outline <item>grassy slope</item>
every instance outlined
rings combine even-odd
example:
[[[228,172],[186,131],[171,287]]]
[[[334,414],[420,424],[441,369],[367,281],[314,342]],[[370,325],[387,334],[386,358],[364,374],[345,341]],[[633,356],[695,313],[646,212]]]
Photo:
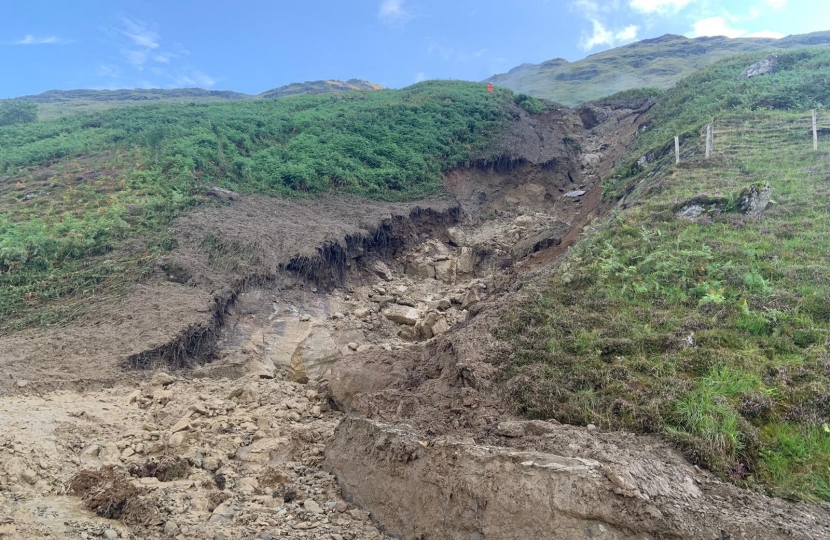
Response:
[[[777,51],[812,45],[830,45],[830,31],[799,36],[791,36],[780,40],[768,39],[688,38],[670,35],[635,43],[593,55],[573,63],[560,59],[536,65],[524,64],[505,74],[496,75],[490,79],[495,84],[520,92],[572,106],[628,89],[646,87],[665,89],[697,70],[734,55],[759,51]]]
[[[162,234],[170,220],[191,206],[202,203],[205,184],[217,184],[242,192],[290,195],[338,191],[385,199],[415,198],[439,189],[442,172],[482,152],[509,117],[508,106],[514,96],[507,90],[488,95],[479,83],[429,82],[402,90],[299,97],[198,105],[168,104],[123,108],[0,129],[0,331],[65,320],[77,315],[89,299],[139,278],[157,251],[170,247]],[[129,238],[155,238],[127,248],[122,247]]]
[[[54,90],[35,95],[17,98],[38,105],[39,119],[44,120],[52,119],[69,114],[89,112],[97,112],[114,108],[152,103],[210,103],[257,99],[279,98],[305,94],[315,94],[345,92],[356,90],[379,90],[383,88],[367,81],[354,79],[345,82],[334,80],[312,81],[301,83],[294,83],[269,90],[258,95],[252,95],[229,91],[213,91],[196,88],[169,89],[73,90],[68,91]]]
[[[651,128],[640,136],[631,160],[650,152],[659,159],[643,170],[627,162],[607,184],[609,194],[628,192],[628,208],[618,210],[608,222],[587,234],[557,271],[537,286],[535,298],[517,309],[506,323],[504,335],[516,346],[512,361],[513,393],[517,406],[529,416],[666,434],[694,460],[739,484],[758,485],[772,493],[788,497],[830,500],[830,272],[826,263],[830,245],[830,154],[825,140],[822,151],[813,153],[808,107],[830,102],[830,52],[812,51],[782,55],[784,70],[776,75],[741,81],[736,75],[757,57],[732,60],[700,72],[667,93],[652,110]],[[771,185],[775,203],[759,221],[729,211],[694,223],[674,217],[678,202],[701,193],[732,198],[745,187],[758,183]],[[713,120],[721,134],[716,136],[716,160],[702,160],[701,126]],[[674,166],[672,136],[687,133],[683,148],[688,162]]]

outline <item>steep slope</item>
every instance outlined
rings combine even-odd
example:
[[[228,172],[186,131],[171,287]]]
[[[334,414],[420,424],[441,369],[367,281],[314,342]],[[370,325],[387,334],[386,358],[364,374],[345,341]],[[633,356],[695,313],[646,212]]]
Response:
[[[739,76],[758,56],[740,57],[714,65],[682,81],[656,102],[628,157],[605,182],[606,196],[624,199],[613,219],[595,229],[551,276],[537,283],[536,298],[513,311],[504,335],[513,346],[512,386],[516,404],[527,416],[664,434],[686,452],[690,459],[739,484],[758,487],[785,497],[830,500],[830,408],[824,405],[830,385],[827,366],[830,325],[826,256],[829,234],[826,114],[819,111],[819,150],[814,152],[811,109],[830,100],[826,79],[830,74],[830,53],[816,49],[780,53],[778,73],[747,79]],[[705,159],[706,123],[714,125],[714,158]],[[681,164],[675,164],[675,135],[680,137]]]
[[[665,35],[658,38],[645,40],[592,55],[574,63],[560,58],[537,64],[523,64],[504,74],[495,75],[486,80],[511,90],[573,106],[629,89],[646,87],[668,89],[679,80],[697,70],[736,54],[764,51],[773,52],[809,46],[825,46],[830,44],[830,32],[819,32],[810,34],[791,36],[780,39],[706,37],[691,39],[676,35]]]

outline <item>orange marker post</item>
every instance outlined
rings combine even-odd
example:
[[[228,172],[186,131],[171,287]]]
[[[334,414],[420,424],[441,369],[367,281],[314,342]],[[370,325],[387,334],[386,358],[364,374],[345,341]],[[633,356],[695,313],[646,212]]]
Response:
[[[493,85],[492,83],[488,83],[487,90],[488,93],[492,93],[494,89]]]

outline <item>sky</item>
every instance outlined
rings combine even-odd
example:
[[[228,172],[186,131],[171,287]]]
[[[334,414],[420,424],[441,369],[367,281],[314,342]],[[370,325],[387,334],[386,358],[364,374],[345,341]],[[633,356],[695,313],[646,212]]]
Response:
[[[830,0],[248,0],[232,2],[225,0],[0,0],[0,99],[32,94],[52,89],[180,88],[189,87],[257,93],[296,81],[361,78],[395,89],[426,79],[481,80],[524,63],[537,63],[559,57],[574,61],[616,46],[669,33],[689,36],[776,37],[830,29]]]

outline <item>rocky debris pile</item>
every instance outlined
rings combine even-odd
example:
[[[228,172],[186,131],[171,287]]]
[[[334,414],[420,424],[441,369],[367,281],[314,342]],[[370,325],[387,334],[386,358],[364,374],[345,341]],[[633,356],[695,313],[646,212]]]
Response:
[[[559,243],[571,227],[548,214],[517,211],[505,212],[477,225],[460,225],[418,234],[418,240],[392,258],[382,259],[370,252],[356,258],[345,285],[327,292],[318,290],[317,286],[294,279],[281,279],[280,288],[256,289],[242,293],[228,312],[220,345],[224,369],[236,364],[242,373],[253,373],[266,380],[282,376],[299,383],[328,379],[333,366],[344,357],[372,350],[394,351],[438,337],[470,319],[504,282],[502,273],[506,269],[523,266],[525,258]]]
[[[0,516],[10,516],[10,523],[0,522],[0,538],[33,538],[70,535],[74,538],[175,538],[179,539],[292,538],[359,539],[384,537],[369,520],[368,514],[343,500],[333,476],[319,469],[325,444],[343,415],[329,410],[326,386],[313,381],[306,385],[287,381],[252,378],[239,381],[182,380],[161,373],[131,392],[109,390],[84,396],[59,392],[46,399],[24,396],[0,414],[8,429],[0,442]],[[73,508],[70,517],[65,516],[65,507]]]

